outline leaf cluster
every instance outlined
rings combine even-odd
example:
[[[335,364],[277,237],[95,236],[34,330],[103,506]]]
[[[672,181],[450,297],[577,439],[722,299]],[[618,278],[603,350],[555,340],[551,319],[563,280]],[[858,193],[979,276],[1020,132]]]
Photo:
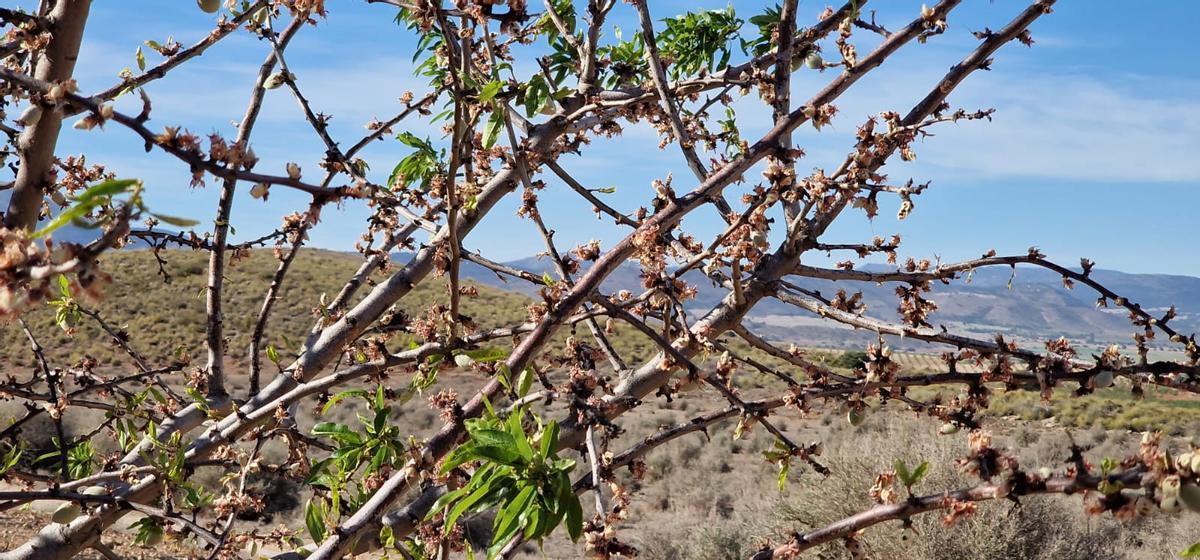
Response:
[[[710,72],[725,68],[728,64],[731,56],[730,41],[737,36],[744,22],[735,15],[734,7],[730,6],[723,10],[710,10],[699,12],[690,12],[678,17],[665,19],[666,29],[659,34],[656,41],[662,54],[674,61],[669,70],[672,80],[695,74],[703,68]]]
[[[528,413],[518,407],[504,421],[497,417],[489,404],[488,415],[467,421],[468,436],[466,442],[447,457],[440,470],[445,474],[472,464],[478,465],[466,485],[443,496],[431,510],[431,517],[444,512],[444,531],[449,532],[461,516],[497,508],[492,542],[487,554],[491,558],[515,536],[540,542],[561,524],[565,523],[568,534],[574,542],[582,533],[582,509],[579,499],[574,492],[569,474],[577,464],[573,459],[560,458],[556,453],[559,425],[553,421],[544,426],[536,415],[528,414],[536,425],[533,436],[526,434],[522,420]]]

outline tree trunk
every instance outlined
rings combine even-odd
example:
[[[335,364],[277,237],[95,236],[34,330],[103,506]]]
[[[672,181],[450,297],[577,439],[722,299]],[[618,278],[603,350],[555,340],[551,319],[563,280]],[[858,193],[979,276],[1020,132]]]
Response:
[[[21,134],[18,141],[19,167],[12,195],[4,221],[5,227],[33,229],[37,224],[44,195],[51,183],[56,146],[63,118],[62,107],[43,106],[43,115],[35,125],[27,128]],[[53,37],[46,49],[34,59],[34,77],[49,82],[61,82],[71,78],[77,59],[84,29],[90,6],[90,0],[58,0],[47,17],[48,23],[53,32]]]

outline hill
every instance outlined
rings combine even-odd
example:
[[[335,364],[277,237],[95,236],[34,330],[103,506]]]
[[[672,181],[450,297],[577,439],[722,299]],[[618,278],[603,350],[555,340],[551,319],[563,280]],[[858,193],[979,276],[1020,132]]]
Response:
[[[154,364],[170,363],[182,356],[193,358],[192,365],[201,365],[205,351],[205,305],[203,288],[207,272],[207,253],[182,249],[163,251],[163,269],[171,278],[167,283],[151,250],[110,251],[101,258],[101,269],[113,276],[114,282],[105,288],[103,300],[84,306],[98,312],[105,321],[130,335],[130,345]],[[272,313],[266,342],[275,346],[284,362],[294,357],[313,322],[323,294],[331,299],[358,267],[362,258],[355,254],[311,249],[302,251],[293,265]],[[225,328],[229,361],[236,363],[247,362],[250,337],[265,293],[277,266],[272,249],[256,249],[228,266],[225,285]],[[86,356],[96,359],[102,367],[133,365],[122,349],[93,321],[84,317],[72,335],[55,325],[52,307],[42,303],[23,316],[53,366],[63,367],[77,362]],[[471,317],[481,329],[525,322],[530,296],[498,281],[495,275],[476,265],[464,265],[464,284],[478,287],[478,296],[462,298],[462,313]],[[0,374],[37,366],[27,339],[17,322],[0,323]],[[444,279],[430,278],[402,300],[397,307],[410,317],[422,316],[433,303],[448,304]],[[653,342],[624,323],[616,323],[611,341],[628,362],[638,364],[656,352]],[[546,352],[560,352],[568,332],[561,332],[546,348]],[[755,354],[762,362],[779,365],[777,358]],[[357,296],[363,297],[371,288],[365,285]],[[508,290],[487,285],[488,280]],[[749,352],[748,346],[737,344],[738,348]],[[588,332],[580,324],[579,333]]]
[[[1089,346],[1130,343],[1131,326],[1123,309],[1096,309],[1096,294],[1086,287],[1064,288],[1059,277],[1049,270],[1023,265],[1015,271],[1006,267],[979,269],[970,278],[947,285],[935,284],[931,299],[939,305],[933,320],[955,330],[989,338],[997,333],[1023,340],[1042,340],[1063,336]],[[1200,278],[1160,274],[1133,274],[1096,268],[1091,276],[1106,286],[1159,315],[1174,304],[1179,314],[1172,324],[1182,332],[1200,331]],[[772,338],[791,341],[808,346],[837,347],[859,346],[875,337],[869,333],[855,332],[816,318],[779,301],[766,299],[751,312],[750,320]],[[839,290],[862,291],[869,316],[897,321],[895,284],[848,283],[804,278],[793,280],[797,285],[832,297]],[[699,295],[689,305],[692,312],[703,312],[717,304],[726,292],[698,272],[690,272],[683,278],[699,288]],[[638,294],[642,289],[638,264],[626,262],[604,282],[603,289],[609,292],[626,289]],[[463,276],[497,288],[533,293],[530,285],[501,279],[491,271],[474,264],[463,266]],[[531,257],[505,263],[539,274],[557,275],[548,259]],[[888,267],[867,264],[863,270],[884,271]],[[899,345],[915,349],[921,345],[898,340]]]
[[[1021,266],[1014,277],[1008,267],[979,270],[966,282],[935,286],[931,298],[940,305],[934,321],[985,338],[998,333],[1028,341],[1064,335],[1081,344],[1128,343],[1131,329],[1122,310],[1096,310],[1094,294],[1086,289],[1065,290],[1053,272]],[[108,322],[132,334],[132,346],[150,358],[165,359],[178,355],[202,356],[204,351],[204,305],[202,288],[207,266],[206,253],[183,250],[166,251],[164,268],[173,281],[165,282],[151,251],[135,249],[111,252],[104,257],[101,266],[115,278],[103,301],[93,306]],[[332,296],[359,265],[358,255],[324,250],[304,250],[298,258],[271,318],[271,341],[287,359],[312,324],[321,293]],[[248,257],[231,265],[226,282],[226,324],[230,359],[244,361],[254,321],[276,265],[271,250],[251,250]],[[1094,270],[1093,277],[1151,309],[1162,309],[1174,302],[1180,311],[1174,325],[1185,333],[1200,329],[1200,278]],[[766,300],[747,319],[760,334],[810,347],[860,348],[874,337],[871,333],[850,330],[810,316],[775,300]],[[107,365],[128,364],[125,354],[91,321],[84,321],[72,336],[53,325],[53,310],[41,305],[24,317],[54,363],[71,364],[88,355]],[[484,327],[520,322],[526,316],[525,309],[537,287],[524,282],[502,278],[482,266],[464,262],[461,273],[468,283],[478,285],[480,296],[464,300],[464,311]],[[870,315],[895,319],[894,286],[800,279],[800,285],[831,295],[841,288],[862,290]],[[0,325],[0,364],[22,367],[34,365],[26,338],[16,323]],[[434,281],[417,288],[400,306],[408,315],[419,314],[436,301],[445,303],[444,282]],[[624,264],[604,282],[604,291],[640,291],[640,268],[633,262]],[[689,307],[698,313],[716,304],[725,293],[696,271],[685,277],[701,291]],[[651,353],[650,342],[627,328],[618,328],[617,344],[634,359]],[[548,259],[532,257],[506,263],[539,274],[546,272],[556,276]],[[896,340],[897,348],[928,350],[924,345]]]
[[[91,305],[106,321],[131,334],[131,346],[157,362],[183,353],[197,358],[204,355],[205,321],[204,282],[207,271],[207,253],[187,250],[164,251],[165,269],[172,281],[166,282],[149,250],[125,250],[106,253],[100,267],[114,278],[102,301]],[[356,255],[320,250],[303,250],[294,263],[271,317],[269,332],[277,334],[267,342],[276,346],[283,357],[290,357],[314,321],[314,314],[323,293],[332,298],[357,268],[360,260]],[[248,257],[232,262],[225,281],[225,323],[230,359],[244,361],[257,315],[277,264],[270,249],[251,250]],[[71,336],[53,323],[53,310],[42,304],[23,317],[55,364],[74,363],[88,354],[104,365],[127,364],[125,355],[93,321],[85,319]],[[481,286],[479,298],[465,298],[463,311],[484,327],[518,321],[525,316],[526,296]],[[23,366],[33,365],[29,344],[18,323],[0,324],[0,364]],[[444,298],[443,283],[434,282],[418,287],[400,306],[407,314],[422,313],[430,304]]]

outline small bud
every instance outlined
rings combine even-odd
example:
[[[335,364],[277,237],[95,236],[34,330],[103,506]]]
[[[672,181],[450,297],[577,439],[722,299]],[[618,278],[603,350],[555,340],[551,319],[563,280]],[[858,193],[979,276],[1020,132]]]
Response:
[[[39,122],[44,110],[39,105],[31,104],[22,113],[16,122],[25,127],[33,127]]]
[[[197,0],[197,4],[200,9],[206,13],[215,13],[220,9],[221,0]]]
[[[474,364],[475,360],[468,355],[464,354],[458,354],[454,356],[454,360],[456,365],[461,368],[467,368]]]
[[[263,199],[265,200],[269,193],[269,185],[265,183],[259,183],[250,189],[250,193],[253,198],[258,199]]]
[[[864,422],[866,418],[866,414],[865,410],[857,408],[851,408],[847,413],[847,420],[851,426],[856,427],[861,426]]]
[[[54,523],[67,524],[75,520],[81,514],[81,508],[76,502],[69,502],[61,505],[52,513],[52,520]]]
[[[1186,475],[1191,473],[1191,467],[1194,456],[1194,453],[1188,452],[1183,454],[1176,458],[1176,467],[1181,473]]]
[[[815,70],[820,70],[824,68],[824,61],[819,52],[813,51],[804,59],[804,64],[807,68]]]
[[[926,5],[927,4],[922,4],[921,9],[921,13],[923,19],[928,19],[932,18],[934,14],[934,10]]]
[[[270,75],[264,82],[263,87],[266,89],[277,89],[285,83],[287,77],[284,72],[279,71]]]
[[[66,91],[64,87],[60,84],[53,84],[46,95],[49,101],[56,104],[60,102],[64,99]]]
[[[111,103],[105,103],[100,106],[99,114],[103,119],[107,120],[112,118],[114,114],[114,111]]]
[[[1179,475],[1172,475],[1164,478],[1159,484],[1159,489],[1164,499],[1171,498],[1176,498],[1180,495],[1181,481]]]
[[[939,430],[939,433],[943,435],[951,435],[960,431],[960,427],[957,423],[947,422],[942,425]]]
[[[301,169],[298,163],[290,162],[286,165],[286,169],[288,177],[293,180],[299,180],[301,177]]]
[[[1177,513],[1182,510],[1177,497],[1168,497],[1164,496],[1159,503],[1159,509],[1165,513]]]

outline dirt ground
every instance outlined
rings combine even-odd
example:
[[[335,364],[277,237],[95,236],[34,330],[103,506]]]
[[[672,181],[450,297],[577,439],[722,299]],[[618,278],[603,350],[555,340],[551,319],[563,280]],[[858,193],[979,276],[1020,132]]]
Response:
[[[952,462],[967,450],[966,433],[938,437],[938,422],[918,416],[896,403],[870,415],[863,426],[851,427],[833,408],[814,403],[813,411],[804,415],[792,409],[770,418],[785,434],[798,443],[825,441],[825,453],[819,460],[834,471],[826,478],[796,464],[782,492],[777,486],[777,469],[760,455],[774,440],[760,425],[741,440],[733,439],[735,419],[716,424],[706,433],[688,434],[648,454],[646,477],[636,481],[623,469],[618,477],[633,496],[627,520],[617,525],[617,537],[641,550],[641,558],[655,560],[697,560],[746,558],[766,542],[779,542],[788,532],[822,525],[871,505],[867,493],[875,476],[900,459],[912,466],[928,460],[933,467],[920,492],[933,493],[975,483],[958,473]],[[1084,516],[1078,497],[1043,500],[1028,498],[1020,509],[1007,504],[987,505],[980,512],[992,512],[962,527],[944,528],[937,514],[925,515],[916,526],[926,538],[911,542],[895,522],[871,528],[864,535],[875,559],[922,560],[1035,558],[1076,560],[1169,558],[1200,537],[1200,515],[1122,524],[1110,519]],[[1052,420],[1031,422],[1001,417],[988,419],[986,427],[1029,468],[1061,468],[1068,437],[1087,446],[1094,465],[1106,457],[1122,457],[1136,450],[1138,433],[1120,430],[1062,428]],[[615,454],[660,429],[727,406],[716,392],[703,390],[669,402],[660,397],[618,419],[622,434],[608,443]],[[309,493],[293,485],[268,500],[281,506],[264,519],[239,524],[239,529],[267,532],[283,524],[303,535],[303,505]],[[132,532],[117,530],[103,540],[122,559],[200,558],[189,544],[169,538],[152,548],[134,545]],[[35,509],[0,512],[0,551],[16,547],[44,525],[56,504],[47,502]],[[440,426],[439,414],[420,398],[394,411],[392,421],[421,438]],[[569,542],[559,531],[540,548],[529,544],[518,557],[552,559],[582,558],[583,547]],[[477,374],[448,372],[439,386],[455,387],[463,395],[480,381]],[[319,419],[354,424],[357,410],[350,403]],[[805,558],[835,559],[846,557],[841,547],[826,547],[809,553]],[[490,519],[483,517],[469,522],[485,540]],[[309,406],[302,406],[300,424],[309,427],[317,420]],[[752,399],[770,391],[748,383],[743,398]],[[281,450],[267,450],[267,460],[283,461]],[[79,558],[105,558],[91,549]],[[937,544],[938,549],[917,547],[917,542]],[[216,484],[216,474],[198,471],[197,477],[211,476]],[[561,410],[550,410],[547,417],[561,417]],[[122,521],[126,527],[135,518],[132,514]],[[563,455],[579,459],[573,451]]]
[[[127,560],[162,560],[192,558],[200,558],[192,548],[185,543],[167,539],[155,546],[149,547],[134,544],[134,534],[126,531],[118,530],[106,535],[102,542],[120,558]],[[10,550],[23,543],[50,522],[49,513],[43,511],[11,510],[0,514],[0,550]],[[75,558],[86,560],[106,560],[105,556],[92,548]]]

